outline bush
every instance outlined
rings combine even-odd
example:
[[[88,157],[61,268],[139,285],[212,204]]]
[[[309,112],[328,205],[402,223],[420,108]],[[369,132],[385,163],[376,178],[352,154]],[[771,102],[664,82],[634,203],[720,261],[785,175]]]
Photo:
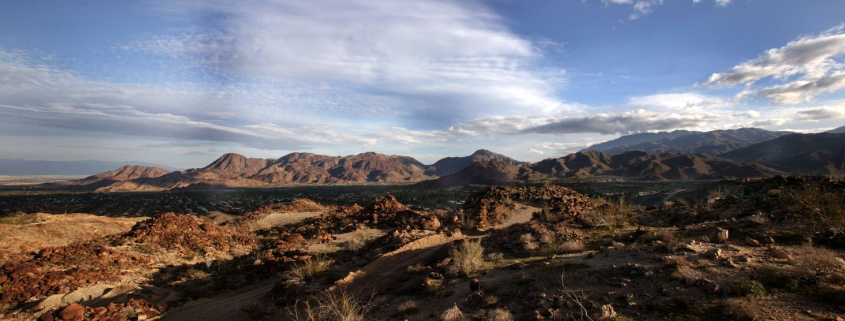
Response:
[[[420,309],[419,308],[416,302],[411,300],[407,300],[400,304],[397,308],[397,312],[402,315],[411,314],[416,312]]]
[[[513,321],[514,319],[513,315],[507,309],[497,308],[495,309],[486,311],[483,316],[481,320],[488,321]]]
[[[444,321],[464,321],[468,319],[461,311],[457,306],[458,305],[456,305],[451,308],[446,310],[441,316],[441,320]]]
[[[316,275],[328,269],[334,262],[333,260],[326,258],[322,256],[314,256],[309,259],[293,265],[291,268],[290,273],[294,277],[302,279],[308,279],[312,278]]]
[[[812,182],[803,188],[789,188],[785,190],[784,199],[788,204],[792,206],[792,213],[796,215],[800,224],[804,225],[810,237],[815,236],[823,236],[836,237],[845,236],[845,190],[827,186],[823,183],[819,182]]]
[[[763,284],[757,281],[753,280],[742,280],[733,283],[728,289],[728,293],[733,296],[759,296],[765,294],[766,290]]]
[[[801,278],[814,284],[825,283],[842,284],[845,280],[845,262],[837,256],[834,251],[827,249],[813,246],[808,244],[793,250],[793,260],[798,269]]]
[[[240,311],[246,314],[252,320],[258,320],[271,313],[267,304],[264,303],[259,300],[249,300],[242,303],[240,307]]]
[[[36,214],[29,214],[22,212],[18,212],[12,215],[4,217],[0,217],[0,224],[19,225],[37,223],[41,221]]]
[[[539,245],[533,235],[529,233],[525,233],[520,236],[520,240],[523,246],[523,249],[527,251],[533,251],[538,249]]]
[[[595,214],[606,222],[611,226],[625,226],[630,224],[632,220],[633,210],[631,205],[623,195],[617,200],[595,199],[597,198],[592,199],[592,202],[597,205],[595,210]]]
[[[336,292],[334,291],[325,291],[318,295],[310,297],[302,302],[298,302],[293,307],[288,309],[288,315],[292,320],[303,321],[362,321],[366,320],[365,315],[372,307],[370,302],[365,302],[358,299],[353,295],[345,291]]]
[[[344,249],[351,251],[357,251],[363,248],[366,244],[366,240],[363,234],[358,234],[344,244]]]
[[[833,163],[829,163],[826,167],[827,170],[832,181],[837,182],[841,182],[845,181],[845,163],[844,161],[838,169]]]
[[[450,252],[454,265],[455,272],[469,276],[475,273],[483,268],[484,260],[483,256],[484,254],[484,249],[479,241],[464,240],[459,246],[453,248]]]

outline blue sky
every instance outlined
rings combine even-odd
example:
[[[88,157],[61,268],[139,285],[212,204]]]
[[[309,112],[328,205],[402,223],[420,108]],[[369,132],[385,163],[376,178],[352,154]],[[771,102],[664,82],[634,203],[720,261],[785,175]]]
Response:
[[[8,1],[0,4],[0,157],[60,160],[90,159],[147,161],[180,167],[200,167],[227,151],[255,157],[276,158],[297,150],[338,156],[369,151],[413,156],[428,164],[444,156],[466,155],[481,147],[530,161],[561,155],[629,133],[680,129],[705,130],[746,127],[815,132],[845,125],[845,2],[834,0],[802,1],[770,0],[674,0],[442,1],[246,1],[233,4],[222,1]]]

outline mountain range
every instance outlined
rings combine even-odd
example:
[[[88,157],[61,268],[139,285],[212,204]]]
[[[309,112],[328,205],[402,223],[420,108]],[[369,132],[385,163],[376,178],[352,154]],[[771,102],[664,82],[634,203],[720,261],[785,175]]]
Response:
[[[106,172],[125,165],[138,165],[152,167],[159,167],[170,171],[179,169],[171,167],[150,163],[128,161],[130,162],[116,162],[93,160],[63,161],[32,160],[16,159],[0,159],[0,175],[18,176],[33,175],[91,175],[97,173]]]
[[[755,128],[742,128],[730,130],[717,130],[705,132],[687,131],[679,131],[626,135],[614,140],[588,147],[582,151],[596,150],[613,154],[618,154],[634,150],[652,153],[698,154],[711,156],[715,156],[762,142],[768,141],[781,136],[795,133],[782,131],[771,131]]]

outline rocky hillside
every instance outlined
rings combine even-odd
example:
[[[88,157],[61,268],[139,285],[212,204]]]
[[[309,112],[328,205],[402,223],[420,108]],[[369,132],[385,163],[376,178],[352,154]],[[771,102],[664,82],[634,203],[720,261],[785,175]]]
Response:
[[[682,130],[676,130],[671,132],[641,133],[626,135],[620,137],[616,139],[601,143],[592,145],[580,151],[582,152],[591,151],[591,150],[600,151],[608,151],[612,149],[622,148],[639,144],[651,142],[664,139],[669,139],[688,135],[701,132]]]
[[[488,161],[501,161],[516,166],[524,165],[528,163],[518,161],[507,156],[495,153],[487,150],[481,149],[468,156],[462,157],[451,157],[443,158],[427,168],[426,173],[435,176],[443,176],[455,173],[470,166],[475,162]]]
[[[845,134],[820,133],[818,134],[795,134],[783,136],[773,140],[753,145],[721,155],[723,157],[735,160],[744,161],[758,162],[781,170],[798,173],[821,174],[826,173],[826,166],[830,164],[839,165],[845,162]]]
[[[442,177],[433,181],[419,183],[419,187],[443,187],[473,184],[481,184],[488,185],[541,180],[542,179],[614,179],[659,181],[672,180],[717,179],[752,177],[766,177],[783,173],[762,165],[700,155],[678,154],[667,153],[663,154],[652,154],[636,151],[615,155],[602,152],[590,151],[570,154],[564,157],[547,159],[530,165],[517,166],[496,162],[478,162],[460,172]]]
[[[686,135],[675,135],[655,140],[610,148],[603,150],[612,154],[618,154],[634,150],[657,154],[662,153],[691,154],[699,154],[711,156],[715,156],[758,143],[771,140],[792,132],[777,132],[754,128],[741,128],[733,130],[717,130],[706,132],[691,132]]]

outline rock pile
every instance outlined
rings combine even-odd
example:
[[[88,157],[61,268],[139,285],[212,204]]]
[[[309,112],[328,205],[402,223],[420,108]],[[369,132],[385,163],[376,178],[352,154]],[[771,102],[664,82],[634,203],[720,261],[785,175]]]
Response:
[[[168,308],[167,304],[161,303],[155,304],[142,299],[130,299],[125,303],[110,303],[106,306],[100,307],[84,307],[78,304],[74,304],[58,309],[49,311],[41,315],[38,320],[41,321],[79,321],[83,320],[100,321],[148,320],[158,316]]]
[[[34,299],[42,299],[50,295],[67,292],[77,288],[103,281],[119,280],[121,273],[121,269],[147,264],[148,260],[138,256],[130,256],[91,242],[58,247],[46,248],[42,250],[31,259],[26,261],[6,263],[0,270],[0,287],[3,291],[0,295],[0,304],[8,306],[16,306]]]
[[[209,254],[222,253],[241,252],[254,248],[256,244],[255,240],[237,231],[191,215],[166,213],[150,219],[140,222],[129,232],[121,238],[121,242],[151,245],[182,253],[186,253],[202,251]]]
[[[589,198],[571,189],[553,185],[546,185],[542,187],[512,187],[496,186],[470,196],[465,203],[461,210],[483,227],[494,226],[503,222],[515,207],[515,202],[524,202],[541,203],[552,216],[562,218],[576,218],[584,212],[594,207]]]

